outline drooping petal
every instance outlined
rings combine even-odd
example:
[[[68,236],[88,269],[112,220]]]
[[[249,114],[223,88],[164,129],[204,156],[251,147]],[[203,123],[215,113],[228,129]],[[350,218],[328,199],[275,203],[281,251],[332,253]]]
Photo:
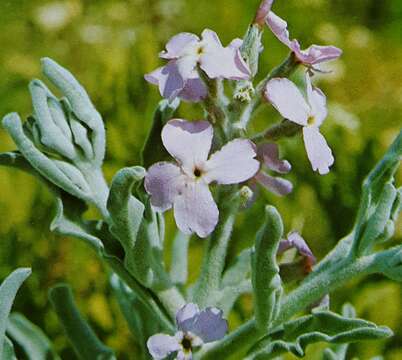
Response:
[[[190,234],[194,232],[200,237],[203,238],[207,237],[215,228],[219,217],[219,210],[206,183],[201,180],[188,182],[180,195],[175,198],[174,207],[174,215],[177,226],[184,234]]]
[[[250,75],[250,71],[248,66],[242,58],[239,49],[234,46],[223,47],[216,33],[207,29],[202,32],[202,39],[203,49],[199,59],[200,67],[205,71],[209,78],[213,79],[218,78],[222,78],[234,80],[239,80],[248,79]]]
[[[207,95],[207,89],[205,85],[202,80],[198,77],[188,79],[185,83],[185,86],[179,94],[180,98],[186,101],[193,102],[198,102],[204,99]]]
[[[184,332],[189,332],[192,327],[193,323],[194,323],[200,311],[199,308],[196,304],[193,303],[189,303],[185,305],[176,313],[176,320],[177,328],[180,330]]]
[[[269,175],[262,171],[260,171],[255,177],[256,180],[268,190],[279,196],[284,196],[288,194],[293,190],[293,186],[291,182],[285,179],[278,177],[273,177]]]
[[[180,33],[174,36],[170,39],[166,45],[166,51],[162,51],[160,54],[160,57],[166,59],[173,59],[177,58],[182,55],[183,51],[188,47],[192,45],[197,43],[199,40],[198,36],[193,34],[183,32],[185,33]]]
[[[212,342],[220,339],[224,337],[227,332],[228,328],[228,324],[226,320],[222,318],[223,313],[220,309],[212,307],[204,310],[200,312],[191,330],[190,331],[194,334],[198,336],[202,339],[204,343]]]
[[[146,190],[151,196],[151,205],[160,211],[165,211],[172,207],[175,198],[183,186],[184,186],[183,177],[179,167],[171,163],[165,162],[160,162],[151,166],[148,170],[145,179],[144,185]]]
[[[307,121],[310,113],[310,109],[302,94],[294,83],[287,79],[283,78],[274,78],[267,83],[265,91],[265,96],[268,100],[284,118],[301,125],[307,125]]]
[[[266,18],[266,22],[268,26],[276,37],[284,44],[290,48],[291,44],[289,32],[287,28],[287,22],[275,14],[274,12],[270,11],[267,17]]]
[[[212,126],[206,121],[199,121],[191,122],[180,119],[172,119],[164,127],[162,131],[162,140],[164,145],[167,150],[182,166],[186,170],[190,172],[194,170],[194,167],[202,165],[207,159],[212,144],[213,132]]]
[[[312,86],[310,76],[307,71],[305,78],[307,89],[307,95],[308,101],[310,105],[311,110],[311,114],[314,118],[314,126],[320,126],[327,116],[326,97],[323,92],[319,89]]]
[[[314,126],[308,126],[303,128],[303,134],[304,142],[308,157],[314,171],[318,171],[322,175],[329,173],[329,168],[334,162],[334,158],[332,152],[327,143],[323,135],[320,133],[318,128]]]
[[[254,19],[254,24],[256,24],[262,27],[266,21],[267,17],[270,12],[273,2],[273,0],[264,0],[260,5],[259,9],[257,10],[256,15]]]
[[[183,78],[180,74],[175,60],[172,60],[166,65],[157,69],[154,71],[144,76],[147,81],[155,85],[158,85],[161,96],[167,99],[172,100],[182,91],[185,86],[185,82]]]
[[[170,354],[181,349],[180,345],[175,337],[163,334],[157,334],[150,337],[147,342],[147,346],[150,354],[156,360],[161,360],[166,358]]]
[[[286,160],[280,160],[279,155],[279,149],[277,144],[273,143],[266,143],[258,146],[258,156],[263,162],[263,164],[273,171],[283,174],[290,172],[291,168],[291,164]]]
[[[297,58],[304,64],[309,65],[313,65],[337,59],[339,57],[342,55],[342,50],[334,46],[328,46],[312,45],[305,50],[301,50],[299,44],[293,43],[291,46]]]
[[[204,169],[205,174],[203,177],[206,182],[210,183],[214,181],[220,184],[233,184],[240,183],[249,179],[255,175],[260,166],[259,161],[255,159],[256,155],[256,147],[250,140],[244,139],[234,139],[222,147],[219,151],[215,152],[205,164]]]
[[[289,233],[286,240],[281,240],[280,245],[279,243],[278,253],[281,253],[291,248],[296,248],[299,254],[307,258],[311,261],[312,264],[316,263],[316,259],[311,250],[305,241],[300,235],[298,232],[294,231],[290,233]]]

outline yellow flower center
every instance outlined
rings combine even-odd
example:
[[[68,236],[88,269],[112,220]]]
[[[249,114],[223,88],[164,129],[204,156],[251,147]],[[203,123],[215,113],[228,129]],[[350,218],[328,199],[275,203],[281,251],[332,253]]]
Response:
[[[314,125],[316,121],[316,118],[313,116],[309,116],[307,120],[307,124],[310,125]]]

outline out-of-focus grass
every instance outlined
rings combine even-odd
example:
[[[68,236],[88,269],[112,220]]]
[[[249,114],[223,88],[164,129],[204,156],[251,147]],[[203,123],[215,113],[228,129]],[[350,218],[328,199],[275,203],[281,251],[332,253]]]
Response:
[[[243,34],[259,0],[223,0],[209,1],[187,0],[101,0],[97,1],[81,0],[51,1],[35,0],[2,0],[0,4],[0,116],[14,110],[25,116],[32,112],[27,86],[31,78],[40,76],[39,59],[47,55],[70,69],[86,87],[106,123],[108,144],[105,172],[109,180],[120,167],[137,164],[143,139],[149,128],[153,109],[159,99],[157,89],[144,82],[143,74],[152,70],[161,63],[156,56],[169,37],[180,31],[201,32],[203,28],[211,28],[217,31],[224,43]],[[288,20],[292,35],[299,38],[306,47],[311,43],[331,43],[345,50],[341,60],[328,64],[333,73],[319,77],[319,85],[328,96],[330,115],[322,129],[335,154],[336,163],[329,175],[322,177],[312,172],[306,158],[300,138],[281,141],[282,154],[294,165],[290,176],[296,189],[290,196],[281,199],[264,192],[253,208],[240,216],[230,252],[232,257],[239,249],[250,246],[261,219],[261,210],[265,202],[274,203],[283,214],[287,230],[299,229],[320,259],[351,226],[359,199],[361,181],[396,135],[402,123],[402,88],[400,60],[402,56],[402,3],[397,0],[333,0],[297,0],[277,2],[276,11]],[[103,340],[117,350],[119,359],[136,359],[133,342],[108,287],[105,271],[90,250],[77,241],[54,236],[47,229],[54,206],[50,194],[32,178],[16,171],[0,168],[0,279],[17,266],[33,266],[34,273],[21,292],[15,307],[47,332],[64,358],[74,358],[46,298],[48,288],[60,280],[69,282],[74,288],[79,305]],[[338,311],[342,302],[349,301],[356,305],[358,315],[391,327],[396,333],[391,340],[351,346],[351,354],[363,359],[382,354],[389,360],[400,359],[402,355],[401,286],[378,276],[352,282],[332,297],[332,307]],[[261,61],[262,76],[286,55],[286,49],[267,31],[264,40],[265,49]],[[232,327],[236,326],[251,312],[251,298],[243,297],[230,320]],[[252,130],[257,131],[278,119],[277,114],[267,105],[256,119]],[[195,279],[202,254],[202,240],[193,240],[191,254],[191,280]],[[184,104],[178,116],[191,119],[203,116],[197,107]],[[4,131],[0,131],[0,151],[15,149]],[[319,346],[309,348],[308,359],[319,359]],[[400,225],[393,242],[401,243],[402,235]],[[169,229],[173,228],[169,213]]]

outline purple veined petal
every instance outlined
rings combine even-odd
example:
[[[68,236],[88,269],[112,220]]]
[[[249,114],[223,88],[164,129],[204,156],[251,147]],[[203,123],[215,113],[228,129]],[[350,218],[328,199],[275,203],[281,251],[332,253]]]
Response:
[[[165,211],[172,207],[175,198],[184,185],[184,178],[179,167],[173,164],[166,162],[158,162],[149,168],[145,177],[144,185],[147,193],[151,195],[151,205],[159,211]]]
[[[155,85],[158,85],[161,96],[167,99],[172,100],[184,89],[185,83],[183,79],[178,70],[177,64],[175,60],[172,60],[166,65],[157,69],[154,71],[144,76],[147,81]]]
[[[181,164],[182,168],[189,172],[193,172],[197,166],[202,166],[207,159],[211,147],[213,135],[213,127],[206,121],[197,121],[191,122],[180,119],[172,119],[164,127],[162,131],[162,140],[165,147],[170,154]]]
[[[314,264],[316,263],[316,259],[311,250],[305,241],[298,232],[294,231],[290,233],[289,233],[287,238],[292,247],[296,248],[299,254],[311,260],[311,263]]]
[[[201,238],[207,237],[215,228],[217,224],[219,216],[219,210],[206,183],[202,180],[196,181],[189,181],[186,185],[181,194],[175,198],[174,207],[174,215],[177,226],[184,234],[190,234],[194,232]]]
[[[223,47],[216,33],[207,29],[203,31],[202,36],[203,51],[199,59],[200,68],[205,71],[209,78],[213,79],[218,78],[222,78],[234,80],[239,80],[248,79],[250,75],[250,71],[247,65],[241,57],[239,49],[232,46]]]
[[[188,332],[192,330],[191,329],[200,311],[198,306],[193,303],[189,303],[185,305],[176,313],[176,324],[178,329],[184,332]]]
[[[253,177],[259,169],[260,165],[259,161],[255,159],[256,155],[256,147],[250,140],[244,139],[234,139],[225,145],[218,151],[211,155],[210,159],[205,163],[203,179],[208,183],[215,181],[220,184],[234,184],[243,182]]]
[[[284,44],[290,48],[291,44],[289,32],[287,28],[287,22],[275,14],[274,12],[270,11],[267,17],[266,18],[266,22],[268,26],[276,37]]]
[[[185,101],[192,102],[198,102],[202,100],[207,96],[208,92],[206,87],[203,81],[198,77],[194,77],[187,80],[184,87],[181,91],[178,96]]]
[[[220,309],[215,308],[207,308],[199,313],[193,327],[190,331],[194,334],[200,337],[203,341],[205,343],[216,341],[224,337],[227,332],[228,328],[228,324],[226,320],[222,317],[223,313]]]
[[[290,163],[286,160],[281,160],[279,157],[279,148],[277,144],[273,143],[266,143],[258,146],[258,158],[262,160],[264,165],[268,167],[269,169],[279,173],[284,174],[289,173],[292,167]]]
[[[307,95],[308,101],[310,105],[311,111],[311,115],[314,119],[314,123],[312,125],[319,127],[326,118],[328,113],[326,103],[326,97],[323,92],[319,89],[312,86],[310,75],[307,70],[305,77],[305,80],[307,88]]]
[[[166,45],[166,51],[162,51],[160,54],[160,57],[166,59],[175,59],[182,55],[183,50],[190,45],[196,44],[199,40],[198,36],[191,33],[187,33],[183,32],[185,33],[180,33],[174,36],[170,39]]]
[[[284,196],[290,193],[293,189],[293,184],[289,181],[285,179],[278,177],[273,177],[269,175],[262,171],[260,171],[255,177],[256,180],[263,186],[268,190],[273,193],[280,196]]]
[[[307,125],[307,121],[310,114],[310,108],[300,91],[294,83],[285,78],[273,78],[267,83],[264,94],[266,98],[284,118],[303,126]]]
[[[329,173],[329,168],[334,162],[334,158],[332,152],[327,143],[323,135],[320,133],[318,128],[314,126],[308,126],[303,128],[303,134],[304,142],[308,157],[314,171],[318,171],[322,175]]]
[[[147,342],[147,346],[150,354],[156,360],[161,360],[166,358],[170,354],[181,349],[180,345],[175,337],[163,334],[157,334],[150,337]]]
[[[313,65],[337,59],[342,55],[342,50],[334,46],[328,46],[312,45],[305,50],[301,50],[300,47],[292,49],[295,53],[298,59],[303,63],[307,65]]]

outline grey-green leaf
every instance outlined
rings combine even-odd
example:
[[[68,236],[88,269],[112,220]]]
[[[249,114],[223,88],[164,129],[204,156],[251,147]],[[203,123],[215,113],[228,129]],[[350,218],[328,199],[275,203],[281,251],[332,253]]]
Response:
[[[366,340],[373,340],[386,338],[392,336],[392,332],[388,327],[380,326],[366,320],[346,318],[332,312],[326,311],[324,312],[317,312],[286,323],[282,325],[276,330],[262,338],[250,351],[247,360],[254,360],[271,359],[283,353],[290,352],[299,357],[304,357],[307,346],[310,344],[323,341],[329,343],[337,344],[354,342]]]
[[[18,344],[22,347],[26,355],[29,360],[55,360],[60,359],[53,349],[52,344],[42,330],[31,322],[21,314],[16,313],[12,313],[9,318],[7,329],[7,334]]]
[[[27,278],[31,273],[31,269],[27,268],[19,268],[11,273],[3,282],[0,286],[0,354],[4,353],[3,352],[3,346],[5,339],[5,333],[7,325],[7,320],[13,303],[18,290],[22,284]]]
[[[279,275],[279,267],[276,261],[276,257],[280,240],[283,234],[283,227],[282,220],[277,210],[271,206],[267,206],[265,210],[265,219],[263,225],[258,232],[256,238],[255,249],[252,255],[252,281],[254,292],[254,300],[255,314],[257,325],[262,331],[266,330],[270,324],[275,318],[279,310],[282,291],[281,279]]]
[[[135,244],[140,225],[143,219],[144,209],[144,205],[132,195],[133,187],[144,178],[146,172],[144,168],[140,167],[132,167],[120,170],[113,179],[109,196],[107,203],[107,208],[110,214],[110,230],[119,240],[127,253],[131,252]]]
[[[170,272],[170,278],[174,284],[184,285],[186,283],[188,274],[188,251],[190,236],[182,233],[178,230],[173,241],[172,252],[171,251],[172,257]]]
[[[52,288],[49,293],[49,298],[62,326],[74,349],[78,357],[83,360],[94,359],[110,360],[115,359],[113,351],[102,343],[98,338],[85,319],[81,315],[74,301],[71,289],[68,285],[61,284]]]
[[[6,336],[5,336],[3,348],[3,352],[0,357],[0,359],[5,360],[17,360],[15,353],[13,344],[10,339]]]

